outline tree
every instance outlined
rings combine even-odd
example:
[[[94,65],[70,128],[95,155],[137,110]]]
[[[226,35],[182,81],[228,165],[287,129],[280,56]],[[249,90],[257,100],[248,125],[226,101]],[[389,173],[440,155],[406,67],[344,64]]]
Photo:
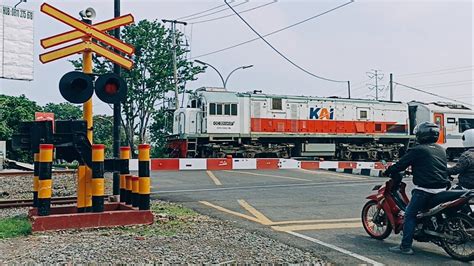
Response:
[[[76,105],[74,105],[70,103],[64,102],[66,103],[58,103],[60,104],[53,103],[49,103],[44,106],[43,111],[44,112],[50,112],[55,114],[55,120],[71,120],[82,119],[82,113],[81,108]]]
[[[153,115],[153,121],[150,127],[150,137],[152,146],[151,153],[151,157],[158,158],[167,157],[166,148],[166,137],[172,133],[173,117],[173,113],[169,112],[169,111],[162,107],[157,111]]]
[[[10,140],[13,134],[18,130],[19,122],[26,121],[30,121],[34,120],[34,113],[42,110],[35,102],[30,100],[25,95],[17,96],[9,96],[1,94],[0,97],[0,140]],[[7,158],[20,161],[32,161],[32,156],[30,152],[8,149],[7,152]]]
[[[94,143],[101,144],[105,144],[105,156],[111,158],[113,155],[113,116],[103,115],[94,115],[93,119],[94,123],[93,134]]]
[[[136,142],[141,143],[149,142],[148,135],[148,129],[153,116],[156,112],[157,104],[166,97],[168,92],[174,91],[172,51],[172,36],[169,31],[158,21],[154,21],[142,20],[136,24],[125,26],[120,36],[124,42],[132,44],[135,48],[135,55],[130,58],[134,61],[134,67],[129,71],[122,71],[122,76],[126,81],[128,88],[127,98],[122,105],[122,114],[121,121],[124,128],[125,138],[128,144],[132,149],[132,155]],[[180,92],[184,91],[186,81],[196,79],[197,74],[203,72],[204,67],[196,66],[182,56],[186,53],[186,49],[181,45],[183,42],[183,34],[179,32],[176,33],[177,44],[176,48],[178,77],[178,87]],[[112,71],[112,63],[101,57],[94,57],[94,72],[98,74]],[[82,65],[81,60],[71,61],[78,70]]]

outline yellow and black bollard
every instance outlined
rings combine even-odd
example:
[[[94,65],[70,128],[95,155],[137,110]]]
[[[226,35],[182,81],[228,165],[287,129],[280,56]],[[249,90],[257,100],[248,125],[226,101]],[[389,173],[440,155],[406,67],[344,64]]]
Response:
[[[133,176],[132,179],[132,191],[131,195],[132,201],[132,206],[134,207],[138,207],[139,205],[139,177],[137,176]]]
[[[139,203],[138,206],[140,210],[150,210],[150,188],[151,184],[150,177],[150,144],[142,144],[138,146],[139,152],[138,157],[139,163],[138,167],[139,171],[139,192],[138,199]]]
[[[38,216],[48,216],[50,213],[51,202],[52,188],[52,170],[53,150],[54,146],[51,144],[40,144],[39,160],[38,187]]]
[[[38,207],[38,195],[39,177],[39,153],[34,153],[34,167],[33,186],[33,207]]]
[[[120,147],[120,159],[125,160],[127,161],[122,162],[125,164],[120,168],[122,168],[120,172],[120,202],[127,202],[127,193],[126,176],[130,173],[128,165],[129,165],[130,153],[130,147],[128,146],[122,146],[124,147]]]
[[[132,175],[126,175],[126,189],[125,193],[126,197],[125,198],[125,202],[127,205],[131,205],[132,203]]]
[[[105,146],[102,144],[93,144],[92,147],[92,190],[92,212],[103,212],[104,208],[104,193],[105,189],[104,172],[104,152]]]

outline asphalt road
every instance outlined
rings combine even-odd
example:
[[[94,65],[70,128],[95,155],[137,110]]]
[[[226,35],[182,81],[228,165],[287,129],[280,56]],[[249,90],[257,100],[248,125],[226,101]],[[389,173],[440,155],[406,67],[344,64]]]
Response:
[[[152,172],[153,198],[179,202],[200,212],[217,218],[234,221],[236,225],[262,234],[301,248],[313,250],[327,260],[338,264],[437,265],[462,265],[464,264],[453,260],[439,247],[433,244],[415,242],[414,247],[416,254],[412,256],[399,255],[388,252],[388,248],[400,243],[400,235],[392,235],[384,241],[372,240],[364,230],[360,221],[360,212],[373,186],[384,182],[383,178],[369,177],[321,171],[296,170],[277,170],[259,171],[253,170],[231,171],[211,171]]]

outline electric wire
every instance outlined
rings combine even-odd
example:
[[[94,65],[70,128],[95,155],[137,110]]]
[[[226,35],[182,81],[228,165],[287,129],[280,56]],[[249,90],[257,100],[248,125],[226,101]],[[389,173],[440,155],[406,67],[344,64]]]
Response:
[[[224,1],[233,12],[261,39],[270,47],[283,58],[291,64],[302,71],[310,75],[319,79],[331,82],[336,82],[338,83],[347,82],[349,81],[336,80],[328,78],[323,77],[312,73],[295,63],[287,57],[277,49],[271,44],[261,35],[238,13],[227,1],[228,0],[224,0]],[[345,4],[348,4],[353,2],[353,0],[352,0],[349,2]]]
[[[354,2],[354,0],[351,0],[351,1],[336,7],[315,15],[302,20],[295,23],[263,35],[261,36],[265,37],[281,32],[304,23],[319,17],[336,10]],[[194,59],[207,56],[218,53],[238,47],[255,41],[261,39],[258,37],[246,41],[213,51],[198,55],[191,58],[189,59]]]
[[[196,13],[181,17],[180,17],[175,20],[180,20],[187,19],[194,16],[203,14],[210,11],[226,6],[226,4],[222,4],[217,6],[216,6],[212,8],[202,11]],[[231,2],[234,2],[234,0],[231,0]]]
[[[458,67],[443,69],[431,71],[421,72],[409,73],[397,75],[397,77],[413,76],[417,75],[428,74],[436,73],[440,72],[444,72],[452,70],[456,70],[465,69],[458,72],[468,71],[473,68],[474,68],[474,64],[469,66]],[[458,71],[453,71],[456,72]]]
[[[200,18],[206,17],[212,15],[223,12],[223,11],[227,11],[228,9],[229,8],[224,8],[224,9],[212,12],[212,13],[207,14],[195,17],[188,19],[187,18],[188,22],[190,20],[194,20]],[[243,0],[245,1],[234,5],[233,6],[233,7],[237,7],[241,5],[245,4],[249,2],[249,0]]]
[[[223,19],[228,17],[235,16],[235,14],[230,14],[228,15],[227,15],[210,19],[204,20],[199,21],[190,23],[191,24],[199,24],[213,21]],[[243,10],[239,12],[240,14],[255,10],[275,3],[279,0],[272,0],[274,1],[270,2],[254,7],[249,9]]]
[[[417,88],[400,83],[396,82],[393,82],[393,83],[401,86],[407,88],[420,92],[434,96],[440,98],[451,101],[467,105],[472,106],[474,105],[467,103],[460,101],[447,97],[437,94],[430,92]]]

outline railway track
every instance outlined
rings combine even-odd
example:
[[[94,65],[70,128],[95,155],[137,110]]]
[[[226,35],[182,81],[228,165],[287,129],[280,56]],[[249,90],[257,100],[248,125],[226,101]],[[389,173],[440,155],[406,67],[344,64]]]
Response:
[[[13,199],[11,200],[0,200],[0,209],[10,208],[25,207],[30,207],[34,204],[32,199]],[[62,197],[52,198],[51,200],[51,204],[54,205],[61,205],[77,203],[76,202],[77,199],[75,195],[74,197]]]
[[[0,177],[10,177],[30,175],[33,175],[33,171],[0,171]],[[53,174],[63,174],[74,173],[77,171],[72,169],[70,170],[53,170]]]

